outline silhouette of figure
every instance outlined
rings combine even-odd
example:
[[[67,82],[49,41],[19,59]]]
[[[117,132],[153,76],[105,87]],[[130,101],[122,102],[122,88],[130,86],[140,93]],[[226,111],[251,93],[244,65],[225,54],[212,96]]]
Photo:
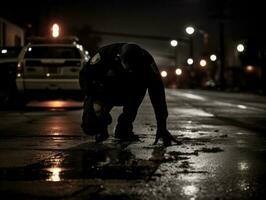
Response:
[[[118,122],[115,131],[115,138],[125,141],[130,141],[139,140],[139,137],[133,133],[133,123],[136,117],[138,109],[148,88],[149,96],[155,113],[157,124],[157,130],[154,145],[161,139],[164,145],[169,146],[173,142],[182,144],[173,137],[167,129],[166,121],[168,114],[163,83],[161,79],[160,73],[152,56],[146,50],[135,44],[127,43],[116,43],[100,48],[98,51],[82,69],[79,77],[80,85],[85,94],[84,107],[81,126],[84,132],[89,135],[95,135],[96,142],[102,142],[109,137],[107,126],[112,122],[112,118],[110,114],[111,109],[115,106],[123,106],[123,111],[118,118]]]

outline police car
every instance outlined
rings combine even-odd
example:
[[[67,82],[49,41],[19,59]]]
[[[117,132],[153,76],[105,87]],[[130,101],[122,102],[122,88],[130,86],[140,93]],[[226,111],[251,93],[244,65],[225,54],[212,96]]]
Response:
[[[74,37],[62,38],[58,39],[36,38],[29,38],[29,43],[23,48],[19,56],[18,60],[16,76],[16,82],[18,91],[22,93],[29,92],[44,90],[56,91],[60,90],[69,91],[76,91],[80,90],[79,81],[79,72],[82,68],[88,61],[89,57],[86,51],[84,50],[82,45],[78,43],[78,38]]]

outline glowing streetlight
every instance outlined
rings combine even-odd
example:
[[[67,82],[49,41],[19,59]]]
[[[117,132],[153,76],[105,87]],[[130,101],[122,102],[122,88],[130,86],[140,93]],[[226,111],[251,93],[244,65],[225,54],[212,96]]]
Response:
[[[176,40],[171,40],[170,43],[172,47],[176,47],[178,45],[178,41]]]
[[[161,74],[161,75],[163,78],[167,77],[167,72],[166,71],[162,71]]]
[[[60,29],[59,25],[55,23],[56,24],[53,24],[51,29],[52,31],[52,37],[56,38],[59,37],[60,33]]]
[[[187,28],[185,29],[187,34],[192,35],[195,31],[195,29],[191,26],[187,26],[189,27],[185,27]]]
[[[246,71],[249,72],[253,72],[255,68],[253,67],[255,66],[249,65],[245,67]]]
[[[237,46],[237,50],[238,52],[242,52],[246,49],[245,48],[243,44],[238,44]]]
[[[210,55],[210,60],[214,62],[215,61],[217,60],[217,56],[215,54],[211,54],[213,55]]]
[[[182,69],[178,68],[175,70],[176,75],[179,76],[182,74]]]
[[[192,58],[188,58],[187,61],[188,64],[191,65],[192,65],[194,61],[193,60]]]
[[[205,67],[207,64],[206,60],[205,59],[201,59],[200,61],[200,65],[201,67]]]

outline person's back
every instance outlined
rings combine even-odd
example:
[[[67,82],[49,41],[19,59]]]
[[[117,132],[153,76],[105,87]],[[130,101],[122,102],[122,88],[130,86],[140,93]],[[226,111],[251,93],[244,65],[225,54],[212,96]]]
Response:
[[[148,77],[147,71],[147,62],[152,62],[149,53],[142,49],[138,46],[134,44],[130,44],[130,52],[128,52],[128,48],[123,50],[122,47],[127,43],[119,43],[102,47],[92,58],[87,69],[87,75],[86,77],[90,76],[91,84],[89,93],[96,98],[104,97],[104,101],[105,100],[117,106],[120,105],[122,106],[124,102],[128,101],[128,98],[135,95],[133,91],[138,91],[139,87],[147,86],[146,82]],[[128,63],[124,63],[125,59]]]
[[[166,121],[168,113],[165,98],[164,88],[159,71],[152,56],[145,50],[135,44],[119,43],[103,47],[91,58],[87,66],[82,69],[80,73],[80,84],[86,95],[84,103],[84,108],[82,126],[85,133],[92,135],[96,134],[96,141],[99,142],[108,139],[107,125],[111,123],[111,117],[109,113],[113,106],[123,106],[123,112],[119,117],[115,132],[115,137],[124,140],[135,140],[139,138],[133,132],[133,121],[135,120],[138,109],[148,89],[150,98],[155,112],[157,123],[157,127],[156,144],[159,138],[162,138],[165,145],[169,145],[173,141],[177,142],[166,129]]]

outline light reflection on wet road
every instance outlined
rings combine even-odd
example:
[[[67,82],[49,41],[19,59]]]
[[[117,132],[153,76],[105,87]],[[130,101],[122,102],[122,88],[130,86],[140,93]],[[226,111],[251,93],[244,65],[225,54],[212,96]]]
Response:
[[[222,93],[209,93],[205,91],[167,90],[167,98],[169,115],[168,127],[172,133],[182,141],[182,145],[163,148],[158,145],[152,146],[156,129],[152,108],[148,99],[145,99],[135,123],[134,131],[140,135],[142,141],[135,143],[120,143],[111,136],[104,144],[94,144],[92,137],[86,136],[80,131],[81,108],[82,102],[72,102],[67,106],[66,102],[46,103],[32,102],[25,111],[0,111],[0,161],[0,191],[3,195],[13,191],[16,197],[21,195],[20,183],[26,181],[36,185],[34,195],[30,188],[24,188],[23,194],[27,194],[28,199],[35,199],[42,196],[46,198],[54,198],[61,195],[67,198],[76,199],[107,199],[111,198],[120,199],[243,199],[262,199],[266,195],[265,186],[266,173],[265,168],[266,140],[263,134],[265,130],[266,114],[265,97],[253,96],[253,102],[250,102],[250,96]],[[66,191],[68,197],[58,192],[43,194],[37,185],[45,180],[48,184],[47,188],[51,187],[51,183],[64,185],[67,181],[77,186]],[[112,110],[113,117],[122,112],[120,108]],[[115,118],[108,130],[113,131],[116,122]],[[11,180],[13,184],[8,184]],[[37,196],[36,191],[40,191]]]

